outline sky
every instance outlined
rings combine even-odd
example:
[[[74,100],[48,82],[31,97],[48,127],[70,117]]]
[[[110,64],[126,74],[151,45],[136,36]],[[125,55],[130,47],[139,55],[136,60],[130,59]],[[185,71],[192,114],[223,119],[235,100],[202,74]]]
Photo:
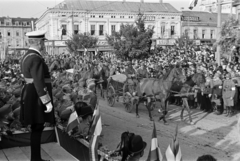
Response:
[[[13,17],[30,18],[38,18],[48,9],[46,8],[51,8],[60,3],[64,1],[62,0],[0,0],[0,17],[5,16]],[[163,0],[164,3],[169,3],[173,5],[176,9],[180,11],[183,6],[185,11],[188,9],[189,1],[191,0]],[[144,0],[144,2],[156,2],[156,3],[160,1],[158,0]],[[140,0],[139,0],[127,0],[125,1],[140,2]],[[108,1],[123,1],[121,0],[105,0]],[[97,0],[100,1],[102,0]]]

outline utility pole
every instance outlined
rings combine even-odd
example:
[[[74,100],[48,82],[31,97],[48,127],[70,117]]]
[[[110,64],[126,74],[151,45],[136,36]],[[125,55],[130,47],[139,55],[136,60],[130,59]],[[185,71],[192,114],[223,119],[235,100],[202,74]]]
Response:
[[[73,11],[73,7],[72,9],[72,37],[74,34],[74,24]]]
[[[218,0],[218,11],[217,26],[217,43],[219,42],[221,37],[220,33],[221,29],[221,0]],[[221,62],[220,63],[221,57],[221,48],[219,44],[217,46],[217,50],[215,54],[216,61],[218,65],[222,65],[220,64]]]

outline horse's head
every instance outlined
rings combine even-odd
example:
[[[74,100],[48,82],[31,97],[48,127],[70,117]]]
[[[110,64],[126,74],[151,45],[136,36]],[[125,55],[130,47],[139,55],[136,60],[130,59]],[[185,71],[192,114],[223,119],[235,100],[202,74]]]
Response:
[[[170,75],[171,74],[172,74],[173,79],[178,80],[182,82],[185,82],[186,81],[186,77],[182,69],[180,68],[178,68],[174,67],[171,71]]]
[[[199,86],[200,85],[205,83],[206,82],[206,78],[204,74],[200,73],[195,73],[192,77],[192,81],[197,85]]]

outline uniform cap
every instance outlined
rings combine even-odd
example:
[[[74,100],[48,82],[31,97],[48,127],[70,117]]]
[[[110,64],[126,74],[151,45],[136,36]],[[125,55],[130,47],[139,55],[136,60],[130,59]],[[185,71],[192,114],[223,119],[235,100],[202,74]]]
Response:
[[[46,31],[42,30],[36,30],[38,31],[34,31],[26,33],[26,36],[30,39],[42,39],[47,40],[45,37]]]

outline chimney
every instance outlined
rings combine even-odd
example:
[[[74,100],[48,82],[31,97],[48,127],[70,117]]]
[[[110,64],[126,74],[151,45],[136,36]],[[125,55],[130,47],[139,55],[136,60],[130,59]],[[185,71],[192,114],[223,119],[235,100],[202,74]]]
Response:
[[[141,3],[144,3],[144,0],[141,0]]]
[[[163,0],[159,0],[159,3],[163,3]]]

